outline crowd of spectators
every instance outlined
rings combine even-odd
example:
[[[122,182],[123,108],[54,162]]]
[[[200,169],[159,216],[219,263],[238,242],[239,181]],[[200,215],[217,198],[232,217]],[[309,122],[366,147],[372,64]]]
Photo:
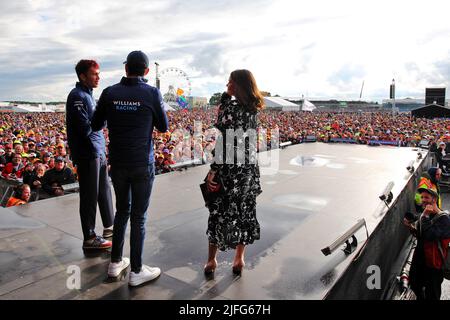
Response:
[[[296,143],[304,141],[307,136],[314,136],[318,141],[329,142],[333,139],[341,139],[352,140],[356,143],[367,144],[372,140],[397,142],[399,146],[416,146],[424,139],[437,142],[450,142],[450,119],[435,119],[413,118],[409,113],[395,115],[386,112],[372,113],[322,113],[300,112],[283,112],[267,111],[260,114],[261,127],[266,128],[278,127],[280,134],[280,142],[289,141]]]
[[[318,142],[331,142],[335,139],[361,144],[366,144],[373,140],[391,141],[400,146],[417,146],[421,140],[426,139],[441,147],[450,146],[450,119],[433,119],[413,118],[410,114],[372,113],[356,113],[290,112],[266,110],[259,114],[259,123],[260,133],[260,147],[266,142],[270,148],[275,128],[279,130],[279,142],[301,143],[309,136],[314,136]],[[62,182],[76,181],[76,170],[71,161],[67,141],[64,113],[2,113],[0,117],[0,167],[3,179],[20,180],[29,185],[32,190],[44,189],[51,196],[63,194],[59,189]],[[217,108],[209,108],[168,112],[170,128],[167,133],[154,132],[153,136],[155,153],[156,174],[172,171],[174,164],[191,160],[195,157],[207,162],[215,143],[215,130],[213,126],[217,116]],[[64,176],[64,181],[53,181],[55,176]],[[104,130],[105,137],[108,144],[108,131]],[[64,171],[64,175],[55,174],[55,170],[59,172]],[[266,134],[266,139],[262,139],[262,134]]]

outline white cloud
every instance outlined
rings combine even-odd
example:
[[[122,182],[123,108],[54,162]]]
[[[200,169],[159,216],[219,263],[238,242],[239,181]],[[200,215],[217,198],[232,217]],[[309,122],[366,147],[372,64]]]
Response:
[[[228,75],[233,69],[246,68],[254,73],[260,89],[287,96],[304,94],[321,97],[359,98],[361,82],[365,81],[363,98],[380,100],[388,95],[388,87],[392,78],[396,79],[398,95],[406,94],[421,97],[426,86],[435,85],[449,86],[450,30],[447,20],[448,6],[444,0],[415,1],[342,1],[320,0],[305,2],[284,0],[232,1],[153,1],[85,0],[74,2],[66,0],[0,1],[0,100],[64,100],[76,78],[72,68],[78,59],[85,58],[97,58],[102,66],[101,89],[118,81],[123,73],[122,62],[130,50],[140,49],[149,53],[151,60],[159,62],[161,68],[173,66],[180,68],[191,76],[193,95],[209,95],[218,90],[224,90]]]

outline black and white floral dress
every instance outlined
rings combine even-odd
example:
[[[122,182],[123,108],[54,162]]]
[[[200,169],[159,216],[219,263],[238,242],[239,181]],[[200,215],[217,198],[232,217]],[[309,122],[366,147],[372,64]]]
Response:
[[[223,251],[236,248],[238,244],[249,245],[260,238],[260,226],[256,216],[256,198],[262,191],[260,183],[260,174],[257,162],[257,136],[252,135],[257,132],[257,112],[248,110],[236,100],[226,100],[219,106],[218,118],[215,127],[221,132],[222,138],[217,140],[214,152],[215,159],[210,168],[216,171],[225,187],[225,192],[207,206],[210,212],[208,223],[207,234],[209,242],[216,245]],[[224,151],[222,161],[217,161],[218,147],[220,143]],[[238,137],[226,140],[227,131],[233,130]],[[234,147],[234,160],[227,160],[227,152]],[[240,139],[239,132],[244,132],[248,134],[248,138]],[[241,152],[245,150],[245,162],[242,156],[238,157],[239,147]]]

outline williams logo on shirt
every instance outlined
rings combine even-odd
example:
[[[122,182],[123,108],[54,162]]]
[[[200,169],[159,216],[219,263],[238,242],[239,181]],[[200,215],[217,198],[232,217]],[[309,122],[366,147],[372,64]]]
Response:
[[[141,105],[142,104],[138,101],[119,101],[117,100],[112,102],[114,106],[116,111],[123,112],[136,112]]]

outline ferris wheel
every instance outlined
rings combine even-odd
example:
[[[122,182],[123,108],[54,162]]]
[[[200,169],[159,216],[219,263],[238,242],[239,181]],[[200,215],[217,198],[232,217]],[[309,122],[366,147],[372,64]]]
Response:
[[[177,100],[178,96],[182,95],[186,97],[191,95],[191,82],[189,76],[182,70],[178,68],[174,67],[170,67],[162,70],[158,73],[159,82],[160,86],[160,90],[162,94],[165,101],[170,105],[174,107],[178,107]]]

